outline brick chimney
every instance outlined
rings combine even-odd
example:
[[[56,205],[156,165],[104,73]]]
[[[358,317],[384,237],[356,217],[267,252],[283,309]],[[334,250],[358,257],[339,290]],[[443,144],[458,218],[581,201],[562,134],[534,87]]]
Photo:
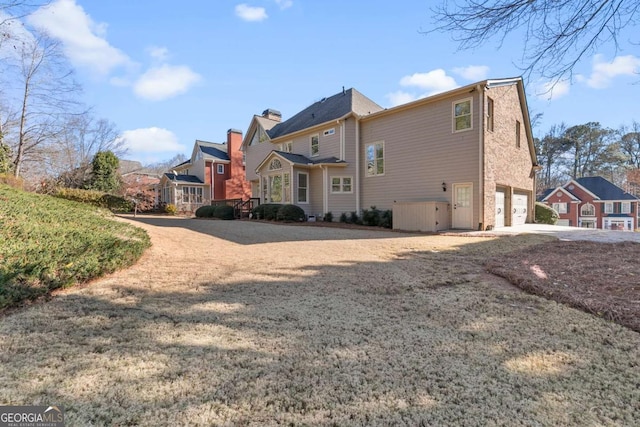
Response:
[[[270,108],[263,111],[262,116],[268,119],[273,120],[279,122],[281,122],[282,116],[280,112],[280,111],[273,109],[270,109]]]
[[[230,169],[229,178],[234,178],[240,176],[244,176],[243,162],[242,158],[243,158],[240,148],[242,143],[242,131],[235,129],[229,129],[227,132],[227,152],[230,159]]]

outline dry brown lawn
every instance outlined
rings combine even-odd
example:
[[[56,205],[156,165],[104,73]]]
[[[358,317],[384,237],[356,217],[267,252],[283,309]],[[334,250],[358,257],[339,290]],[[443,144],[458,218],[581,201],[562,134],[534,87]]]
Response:
[[[111,425],[422,425],[625,426],[640,425],[640,334],[613,322],[522,291],[485,272],[484,264],[521,248],[549,242],[549,237],[530,235],[503,238],[415,235],[389,232],[140,216],[136,222],[149,232],[154,245],[136,266],[77,289],[61,292],[50,301],[0,317],[0,404],[64,404],[70,426]]]

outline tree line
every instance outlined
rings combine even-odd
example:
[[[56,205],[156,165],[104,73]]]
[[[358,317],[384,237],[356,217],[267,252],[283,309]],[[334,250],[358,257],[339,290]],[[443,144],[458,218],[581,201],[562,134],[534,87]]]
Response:
[[[538,174],[538,191],[564,184],[568,179],[592,176],[601,176],[633,194],[640,195],[640,122],[633,121],[630,126],[621,126],[617,129],[603,128],[599,122],[589,122],[581,125],[569,126],[564,124],[554,125],[542,136],[535,138],[536,151],[541,170]]]

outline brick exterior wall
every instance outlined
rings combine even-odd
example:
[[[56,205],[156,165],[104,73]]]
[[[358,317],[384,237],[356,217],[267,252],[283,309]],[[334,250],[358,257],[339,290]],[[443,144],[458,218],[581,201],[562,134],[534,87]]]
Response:
[[[495,193],[498,186],[505,190],[505,225],[510,225],[511,219],[511,197],[514,192],[527,194],[529,198],[529,206],[527,216],[527,222],[533,222],[534,216],[535,190],[535,175],[532,171],[533,163],[525,128],[525,121],[516,84],[487,89],[484,94],[483,122],[484,140],[484,228],[495,226]],[[494,122],[493,131],[487,129],[487,98],[492,98],[494,106]],[[516,121],[520,122],[520,144],[518,148],[516,137]]]

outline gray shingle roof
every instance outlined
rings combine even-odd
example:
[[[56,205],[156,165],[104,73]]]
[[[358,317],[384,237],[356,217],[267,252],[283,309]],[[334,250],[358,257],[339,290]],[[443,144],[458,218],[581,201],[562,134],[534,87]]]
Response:
[[[200,148],[203,153],[218,159],[223,160],[230,160],[228,154],[220,149],[202,144],[200,144]]]
[[[310,165],[342,163],[347,163],[335,157],[331,157],[319,159],[311,159],[303,155],[286,152],[273,151],[282,157],[295,164]]]
[[[204,184],[204,182],[200,180],[197,176],[191,175],[186,175],[180,174],[176,175],[172,173],[167,173],[163,174],[171,181],[175,181],[179,183],[191,183]]]
[[[352,88],[327,98],[324,98],[308,107],[287,120],[278,124],[266,132],[272,140],[273,139],[340,118],[350,112],[353,112],[359,115],[365,115],[382,110],[383,108],[354,89]]]
[[[602,200],[637,200],[637,197],[633,196],[607,180],[605,178],[597,176],[598,177],[586,177],[575,179],[579,184],[597,196]]]

